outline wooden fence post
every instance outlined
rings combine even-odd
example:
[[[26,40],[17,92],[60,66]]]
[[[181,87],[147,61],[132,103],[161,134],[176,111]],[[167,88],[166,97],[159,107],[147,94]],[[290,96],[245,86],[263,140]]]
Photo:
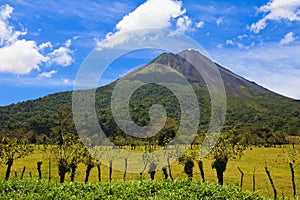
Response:
[[[244,173],[243,172],[240,168],[239,166],[238,169],[241,174],[240,186],[242,189],[243,183]]]
[[[256,185],[255,174],[255,170],[256,170],[254,166],[253,174],[253,178],[252,176],[253,180],[253,191],[254,193],[256,189]]]
[[[296,190],[295,178],[294,171],[293,162],[291,162],[289,163],[292,177],[292,181],[293,191],[294,198],[296,198],[297,197]]]
[[[270,182],[273,189],[274,195],[274,199],[276,200],[277,198],[277,190],[276,189],[273,181],[270,173],[267,167],[265,167],[265,170],[268,176]]]
[[[40,181],[42,179],[42,175],[41,170],[42,161],[38,161],[40,162],[37,162],[37,168],[39,176]]]
[[[24,165],[21,175],[21,179],[22,181],[25,171],[26,167]]]

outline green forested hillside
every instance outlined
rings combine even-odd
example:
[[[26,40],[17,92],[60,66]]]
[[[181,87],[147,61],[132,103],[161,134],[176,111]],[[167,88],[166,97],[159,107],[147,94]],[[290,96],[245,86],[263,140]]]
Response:
[[[227,93],[227,108],[226,119],[224,129],[234,126],[238,129],[238,137],[248,144],[277,144],[286,143],[286,136],[300,136],[300,102],[274,93],[229,71],[218,65]],[[49,137],[55,124],[53,116],[60,107],[72,106],[72,92],[61,92],[37,99],[3,107],[0,107],[0,135],[9,133],[26,135],[33,142],[37,142],[41,141],[43,137]],[[180,106],[176,97],[171,91],[164,87],[154,84],[148,84],[138,89],[131,98],[129,109],[132,118],[137,125],[144,126],[150,122],[148,111],[153,104],[160,104],[164,106],[167,112],[168,118],[165,130],[150,140],[167,137],[172,138],[178,127],[180,118]],[[208,91],[203,81],[183,59],[173,54],[163,54],[150,63],[155,62],[170,66],[183,74],[190,82],[198,98],[201,117],[199,127],[199,133],[204,133],[209,123],[210,115],[210,99]],[[121,144],[130,143],[134,140],[119,129],[114,122],[111,111],[111,99],[112,93],[115,83],[98,88],[96,92],[96,110],[99,121],[107,136]],[[204,59],[196,52],[188,52],[197,59]],[[147,68],[147,65],[142,68]]]
[[[244,138],[246,142],[254,144],[275,143],[279,143],[286,142],[284,138],[288,135],[300,136],[300,121],[299,116],[300,102],[280,96],[252,91],[248,89],[242,90],[246,97],[233,96],[227,95],[227,110],[225,128],[237,124],[240,136]],[[46,136],[50,136],[51,130],[55,125],[53,115],[59,107],[71,106],[72,92],[65,92],[50,95],[45,97],[0,108],[0,126],[2,134],[5,134],[6,130],[18,130],[30,134],[37,133],[37,135],[45,134]],[[173,118],[176,122],[180,117],[180,110],[178,102],[175,96],[165,88],[155,85],[148,85],[136,91],[132,98],[130,105],[130,109],[132,117],[139,126],[147,125],[150,119],[148,114],[150,106],[154,104],[161,104],[166,108],[169,118]],[[116,126],[113,121],[110,106],[110,101],[113,85],[108,85],[97,90],[96,97],[96,108],[99,120],[108,136],[125,135]],[[198,97],[201,108],[201,118],[200,127],[203,131],[207,127],[210,115],[210,104],[208,92],[194,83],[194,88]]]

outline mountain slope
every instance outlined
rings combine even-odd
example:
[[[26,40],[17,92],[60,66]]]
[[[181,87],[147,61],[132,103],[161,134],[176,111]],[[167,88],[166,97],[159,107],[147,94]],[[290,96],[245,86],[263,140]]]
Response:
[[[192,64],[191,64],[184,59],[185,55],[190,57],[188,58],[194,62],[192,63],[203,62],[208,59],[198,52],[193,50],[185,50],[176,55],[171,53],[167,54],[163,54],[155,59],[155,60],[151,62],[169,66],[173,68],[178,71],[185,76],[190,83],[196,83],[203,87],[206,85],[203,79],[199,73]],[[220,73],[222,78],[225,85],[226,93],[232,95],[236,95],[240,96],[242,88],[250,89],[264,93],[279,95],[269,90],[250,81],[242,77],[237,75],[225,68],[216,63],[215,63]]]
[[[300,136],[300,121],[299,116],[300,102],[284,97],[243,78],[224,68],[216,64],[223,79],[227,95],[227,112],[225,125],[225,129],[235,124],[238,128],[238,137],[242,138],[245,142],[253,144],[278,143],[286,142],[285,139],[287,135],[296,135]],[[51,136],[51,129],[55,126],[55,122],[52,116],[56,111],[58,107],[71,106],[72,92],[63,92],[50,95],[45,97],[8,106],[0,107],[0,133],[4,134],[9,130],[13,130],[22,129],[22,132],[41,135]],[[149,63],[131,74],[142,71],[152,70],[160,70],[155,66],[164,65],[169,66],[184,76],[192,86],[197,96],[200,107],[200,111],[201,121],[199,126],[201,131],[205,131],[208,125],[210,117],[210,99],[206,84],[201,76],[195,68],[182,57],[187,56],[199,63],[204,62],[206,58],[198,52],[190,50],[186,50],[177,54],[165,53],[159,56]],[[155,104],[160,104],[164,106],[170,119],[174,119],[172,123],[178,124],[180,117],[180,106],[176,97],[171,91],[164,87],[153,84],[148,84],[138,89],[132,96],[130,103],[130,114],[135,123],[141,126],[147,125],[150,121],[148,112],[151,106]],[[96,110],[100,124],[105,131],[108,137],[117,138],[121,141],[133,141],[134,139],[129,137],[118,128],[113,120],[110,106],[112,92],[116,83],[114,82],[96,90]]]

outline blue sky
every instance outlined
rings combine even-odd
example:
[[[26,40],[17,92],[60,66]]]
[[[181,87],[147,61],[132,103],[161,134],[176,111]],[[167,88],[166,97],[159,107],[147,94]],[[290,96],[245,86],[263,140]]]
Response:
[[[213,60],[236,73],[276,92],[300,100],[300,43],[300,0],[269,0],[235,1],[216,0],[212,1],[196,0],[185,0],[181,1],[167,0],[153,0],[119,1],[109,0],[94,1],[88,0],[84,1],[76,0],[72,1],[52,0],[39,1],[33,0],[1,0],[0,6],[0,106],[41,97],[54,92],[72,90],[74,81],[81,64],[94,48],[105,45],[111,36],[136,28],[143,28],[147,27],[171,29],[187,35],[200,43],[209,54]],[[122,57],[123,61],[115,62],[112,68],[108,70],[107,76],[103,83],[108,82],[123,75],[134,67],[145,63],[157,56],[158,52],[143,52],[134,60],[132,55]],[[122,65],[131,57],[131,64],[127,66]]]

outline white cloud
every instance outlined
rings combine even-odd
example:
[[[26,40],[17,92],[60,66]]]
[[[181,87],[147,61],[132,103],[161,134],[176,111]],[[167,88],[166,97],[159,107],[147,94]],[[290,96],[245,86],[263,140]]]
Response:
[[[140,28],[165,28],[169,27],[171,23],[170,21],[172,18],[176,18],[180,16],[187,11],[181,9],[182,3],[178,1],[168,0],[148,0],[137,8],[132,12],[125,16],[123,18],[116,26],[117,30],[121,32],[134,30]]]
[[[226,40],[226,44],[229,45],[233,45],[234,44],[233,40]]]
[[[69,45],[71,45],[70,41],[68,40],[65,46],[61,47],[60,47],[49,54],[49,56],[51,59],[50,63],[55,63],[57,64],[65,67],[71,65],[74,61],[72,56],[72,52],[69,48]]]
[[[39,64],[44,63],[42,62],[47,62],[49,59],[41,54],[39,52],[35,42],[33,41],[22,40],[18,40],[11,44],[11,45],[0,48],[0,72],[6,72],[16,74],[26,74],[30,73],[33,69],[39,70]]]
[[[55,74],[58,72],[55,70],[53,70],[49,72],[44,72],[38,75],[38,77],[42,79],[43,78],[50,78]]]
[[[70,79],[65,78],[63,79],[62,80],[63,84],[66,85],[71,85],[72,84],[70,80]]]
[[[178,32],[183,33],[191,29],[192,24],[192,20],[187,16],[186,15],[179,18],[178,19],[176,23],[177,29]]]
[[[0,73],[9,73],[22,75],[25,74],[29,74],[33,70],[40,70],[40,65],[48,63],[52,64],[55,63],[64,66],[70,65],[74,59],[71,56],[71,51],[69,48],[71,44],[71,41],[67,41],[64,47],[60,47],[52,52],[47,54],[42,52],[42,50],[48,47],[52,50],[52,46],[51,42],[42,43],[41,45],[37,45],[35,41],[31,40],[21,39],[20,37],[25,35],[28,33],[25,31],[16,31],[12,25],[8,21],[11,17],[11,15],[14,9],[10,5],[5,5],[0,7]]]
[[[11,13],[13,12],[13,8],[8,5],[3,5],[5,6],[1,6],[0,18],[3,20],[6,20],[11,17]]]
[[[220,17],[216,20],[216,24],[219,26],[223,23],[224,17]]]
[[[260,20],[256,23],[253,23],[250,28],[251,31],[255,33],[258,33],[262,30],[266,28],[267,24],[266,22],[267,20],[268,19],[264,18]]]
[[[25,31],[14,31],[13,27],[8,24],[8,19],[10,18],[13,11],[13,8],[8,5],[5,5],[0,7],[0,47],[4,45],[10,44],[17,40],[18,37],[22,35],[26,35],[28,33]]]
[[[241,40],[248,37],[248,35],[244,34],[243,35],[239,35],[237,38],[240,40]]]
[[[196,24],[196,28],[203,28],[205,24],[205,22],[203,21],[201,21]]]
[[[109,44],[110,39],[122,33],[138,29],[147,28],[168,28],[172,25],[171,23],[172,19],[175,19],[185,14],[186,10],[182,8],[182,2],[175,0],[147,0],[146,2],[137,7],[134,11],[123,17],[123,19],[117,23],[115,32],[111,32],[107,34],[105,39],[101,41],[96,40],[97,44],[99,50],[100,49],[116,45],[117,44]],[[128,39],[126,38],[122,38],[117,42],[122,43]],[[182,26],[188,25],[189,21],[186,23],[182,23]]]
[[[293,32],[289,32],[289,34],[288,32],[280,42],[279,45],[284,45],[289,44],[295,41],[296,39],[296,37],[295,37]]]
[[[43,49],[48,48],[52,49],[53,47],[51,43],[52,42],[47,42],[45,43],[41,43],[43,44],[39,45],[39,49]]]
[[[71,39],[76,40],[81,37],[79,36],[73,36],[74,37]]]
[[[210,54],[216,62],[238,74],[267,88],[273,91],[286,96],[297,99],[300,99],[300,92],[299,88],[300,82],[300,67],[300,60],[296,59],[300,53],[300,43],[296,43],[288,46],[279,46],[275,43],[270,44],[265,44],[262,46],[256,46],[250,49],[227,49],[223,48],[210,51]]]
[[[269,20],[273,20],[278,21],[282,20],[295,21],[300,21],[300,14],[299,10],[300,6],[300,0],[271,0],[265,5],[264,5],[258,9],[258,12],[264,13],[268,13],[264,17],[257,22],[252,24],[250,28],[250,30],[256,33],[258,33],[262,30],[266,28],[268,19]]]
[[[72,42],[71,39],[68,39],[65,43],[66,48],[70,48]]]

